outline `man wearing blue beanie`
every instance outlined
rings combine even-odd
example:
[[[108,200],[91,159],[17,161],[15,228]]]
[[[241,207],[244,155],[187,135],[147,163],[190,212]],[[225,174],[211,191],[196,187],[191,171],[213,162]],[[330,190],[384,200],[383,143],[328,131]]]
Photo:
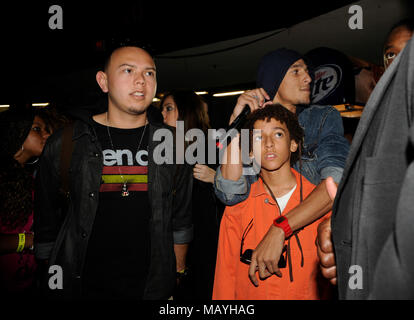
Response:
[[[258,68],[257,79],[257,88],[263,88],[268,95],[273,100],[277,93],[280,85],[282,82],[289,68],[296,62],[301,60],[302,56],[298,53],[292,50],[282,48],[275,51],[270,52],[262,58]],[[304,81],[306,87],[308,87],[309,81],[310,80],[306,79]],[[309,94],[303,94],[307,100],[310,97]],[[307,67],[304,64],[303,67]]]
[[[237,117],[246,105],[253,111],[268,104],[281,104],[290,111],[297,114],[299,122],[304,129],[305,135],[302,153],[302,164],[295,163],[293,167],[302,173],[304,177],[317,186],[311,194],[295,208],[284,215],[285,219],[270,226],[268,232],[253,252],[248,276],[255,285],[259,285],[255,272],[259,270],[259,277],[263,280],[274,274],[280,274],[278,262],[281,255],[287,233],[298,231],[307,225],[320,218],[331,210],[333,202],[326,191],[325,179],[330,176],[339,184],[349,149],[349,144],[344,135],[342,119],[338,111],[331,106],[310,105],[310,85],[312,81],[308,71],[307,65],[302,55],[292,50],[281,48],[265,55],[260,61],[257,76],[257,89],[245,91],[238,99],[230,119],[230,123]],[[233,205],[246,199],[250,192],[250,185],[257,180],[257,176],[247,175],[242,175],[243,167],[241,162],[237,164],[228,161],[217,169],[215,180],[215,191],[220,200],[227,205]],[[231,154],[230,149],[237,139],[228,145],[227,155]]]

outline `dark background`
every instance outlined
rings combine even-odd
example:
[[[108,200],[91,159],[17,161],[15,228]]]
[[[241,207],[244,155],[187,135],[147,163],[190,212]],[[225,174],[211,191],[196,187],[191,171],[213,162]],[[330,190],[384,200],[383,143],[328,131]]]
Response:
[[[90,4],[85,1],[76,3],[67,1],[57,1],[40,3],[16,3],[0,9],[1,48],[0,52],[1,88],[0,104],[13,104],[23,102],[52,102],[63,110],[78,105],[91,104],[102,96],[93,76],[81,71],[93,68],[97,70],[101,67],[105,56],[105,50],[111,41],[127,38],[137,40],[147,47],[154,56],[178,50],[288,27],[355,2],[356,1],[314,1],[231,2],[193,1],[189,3],[174,1],[132,1],[128,2],[114,1]],[[237,97],[221,98],[220,101],[205,97],[209,101],[211,115],[218,127],[226,123],[227,115]],[[48,22],[52,14],[48,14],[49,6],[57,4],[63,8],[63,30],[49,30]],[[235,84],[222,90],[235,90],[255,83]],[[162,88],[168,90],[175,89],[171,86]],[[78,75],[73,81],[73,73]],[[159,81],[158,87],[164,87]]]

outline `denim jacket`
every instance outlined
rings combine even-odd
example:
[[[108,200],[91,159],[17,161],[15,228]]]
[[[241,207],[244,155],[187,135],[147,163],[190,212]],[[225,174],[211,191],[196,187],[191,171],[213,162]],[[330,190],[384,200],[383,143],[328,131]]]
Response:
[[[349,144],[344,136],[344,132],[342,119],[338,111],[334,108],[330,106],[312,105],[308,107],[297,106],[298,120],[305,132],[304,143],[304,147],[302,153],[302,173],[304,177],[317,186],[321,180],[325,179],[329,176],[333,177],[336,183],[340,182],[348,153],[349,149]],[[216,172],[214,186],[217,197],[226,205],[234,205],[246,199],[250,192],[250,185],[257,180],[257,175],[244,175],[237,181],[223,179],[219,166]],[[299,164],[298,162],[292,167],[299,172]]]
[[[84,121],[76,121],[74,128],[73,139],[75,143],[70,169],[70,200],[67,213],[62,213],[62,204],[58,196],[59,182],[60,153],[62,142],[62,130],[58,131],[48,139],[40,163],[40,167],[36,182],[34,227],[36,236],[35,241],[35,254],[38,259],[49,261],[49,265],[60,265],[63,272],[63,290],[48,291],[53,297],[74,298],[80,297],[81,293],[82,272],[89,238],[92,230],[99,199],[99,190],[103,165],[102,150],[92,126]],[[150,269],[143,298],[148,300],[157,299],[166,299],[171,296],[176,282],[176,262],[173,244],[182,244],[191,242],[193,235],[191,212],[192,171],[190,166],[170,164],[157,165],[153,158],[153,151],[160,142],[154,141],[153,137],[156,130],[165,127],[150,121],[149,129],[148,162],[148,196],[152,211],[150,224],[151,244],[151,256]],[[47,279],[45,279],[45,285],[47,289]]]

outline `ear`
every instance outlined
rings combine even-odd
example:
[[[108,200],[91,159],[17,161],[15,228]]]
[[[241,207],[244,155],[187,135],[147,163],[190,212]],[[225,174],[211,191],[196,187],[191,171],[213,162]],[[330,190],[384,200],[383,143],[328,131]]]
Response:
[[[106,93],[108,92],[108,81],[106,73],[102,71],[98,71],[96,75],[96,80],[102,91]]]
[[[290,151],[293,153],[297,151],[298,147],[298,143],[296,141],[292,139],[291,142]]]

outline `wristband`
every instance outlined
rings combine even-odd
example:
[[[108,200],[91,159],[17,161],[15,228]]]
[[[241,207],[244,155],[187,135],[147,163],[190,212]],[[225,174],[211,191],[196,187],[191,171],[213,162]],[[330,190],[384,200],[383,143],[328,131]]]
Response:
[[[185,277],[186,276],[187,276],[188,269],[185,268],[180,271],[177,271],[176,274],[177,279],[180,279]]]
[[[293,233],[291,228],[286,217],[282,216],[281,216],[276,219],[273,221],[274,226],[281,228],[284,232],[285,234],[285,238],[287,238],[291,236],[292,234]]]
[[[19,233],[18,235],[19,239],[18,246],[16,252],[20,253],[21,252],[23,251],[25,244],[25,234],[23,233]]]

